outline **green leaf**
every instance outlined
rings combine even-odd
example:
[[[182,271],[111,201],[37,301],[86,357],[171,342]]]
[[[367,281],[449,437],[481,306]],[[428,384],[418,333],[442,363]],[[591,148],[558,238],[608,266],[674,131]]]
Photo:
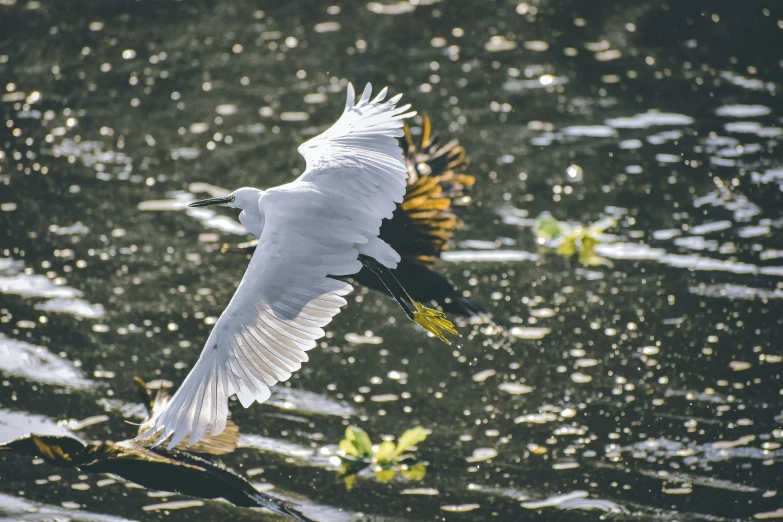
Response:
[[[599,240],[585,233],[581,239],[581,252],[583,252],[585,256],[591,256],[595,255],[595,248],[600,242]]]
[[[383,483],[391,481],[394,477],[396,473],[396,470],[392,468],[388,469],[378,468],[375,471],[376,478]]]
[[[351,490],[353,487],[357,479],[357,475],[353,474],[355,475],[350,475],[345,477],[345,485],[347,490]]]
[[[563,233],[561,225],[549,212],[544,212],[537,217],[534,227],[534,230],[537,236],[547,239],[560,237]]]
[[[385,441],[378,445],[377,449],[374,453],[373,456],[376,462],[380,464],[391,461],[391,457],[395,451],[395,444],[389,441]]]
[[[572,236],[565,237],[561,243],[558,247],[556,251],[559,255],[566,257],[570,257],[574,255],[577,251],[576,242],[577,236],[571,235]]]
[[[360,456],[367,456],[372,454],[372,443],[369,437],[365,431],[359,428],[354,428],[355,432],[355,440],[354,444],[359,452]]]
[[[344,439],[339,442],[339,447],[347,456],[354,457],[358,457],[358,453],[356,448],[352,442],[348,439]]]
[[[352,427],[346,427],[345,440],[355,447],[356,453],[351,455],[359,458],[363,458],[372,454],[372,444],[370,439],[366,432],[360,428]],[[345,451],[345,450],[341,441],[340,447]]]
[[[424,478],[426,474],[426,466],[422,463],[418,463],[412,467],[401,470],[401,472],[404,476],[410,480],[420,480]]]
[[[390,460],[395,460],[404,452],[409,448],[423,441],[427,438],[427,434],[421,426],[408,430],[398,439],[396,448],[390,457]]]

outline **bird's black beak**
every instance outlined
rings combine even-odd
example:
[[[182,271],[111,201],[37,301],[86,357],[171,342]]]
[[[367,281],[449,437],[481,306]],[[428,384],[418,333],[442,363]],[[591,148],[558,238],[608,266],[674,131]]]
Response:
[[[211,198],[197,201],[193,202],[188,205],[190,207],[199,207],[220,204],[225,204],[229,203],[234,200],[232,196],[227,196],[225,197]]]

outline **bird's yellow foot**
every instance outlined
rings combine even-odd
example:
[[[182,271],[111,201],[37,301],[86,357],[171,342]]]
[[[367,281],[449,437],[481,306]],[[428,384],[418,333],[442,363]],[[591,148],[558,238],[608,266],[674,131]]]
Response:
[[[412,301],[417,310],[413,312],[413,319],[415,322],[447,344],[451,344],[449,340],[445,337],[442,330],[454,335],[459,335],[453,324],[447,319],[444,313],[424,306],[420,302]]]

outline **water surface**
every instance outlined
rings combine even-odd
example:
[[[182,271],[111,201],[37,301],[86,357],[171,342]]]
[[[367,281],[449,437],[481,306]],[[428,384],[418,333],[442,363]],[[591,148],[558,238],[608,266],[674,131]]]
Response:
[[[244,260],[219,253],[221,243],[245,241],[235,215],[222,209],[184,209],[201,182],[224,187],[279,185],[304,169],[295,146],[328,126],[342,109],[346,82],[389,85],[430,117],[443,138],[458,138],[470,154],[477,183],[463,228],[439,268],[510,327],[461,324],[463,339],[452,348],[424,335],[385,297],[357,291],[307,365],[260,407],[232,409],[243,436],[240,449],[222,461],[319,520],[587,520],[609,515],[621,520],[742,520],[782,516],[783,352],[779,340],[783,292],[783,177],[780,50],[783,11],[775,1],[626,2],[423,0],[417,2],[73,1],[0,0],[0,369],[0,433],[4,440],[27,433],[68,433],[78,420],[105,414],[107,419],[73,433],[86,440],[129,438],[141,413],[130,376],[181,382],[244,270]],[[30,512],[79,520],[252,519],[258,514],[216,502],[171,504],[188,499],[70,470],[55,469],[19,456],[0,455],[0,517],[34,519]],[[420,424],[433,432],[417,453],[431,464],[423,481],[380,483],[366,475],[348,492],[328,460],[348,423],[361,426],[377,439]],[[538,250],[531,226],[543,210],[561,219],[590,223],[608,215],[618,222],[597,251],[612,264],[589,268]]]

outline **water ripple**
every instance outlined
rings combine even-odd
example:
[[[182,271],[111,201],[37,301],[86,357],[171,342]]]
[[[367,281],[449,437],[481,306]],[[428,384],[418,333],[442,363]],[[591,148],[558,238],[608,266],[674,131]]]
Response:
[[[0,333],[0,369],[6,375],[12,375],[24,378],[30,381],[76,388],[87,388],[94,383],[83,376],[82,372],[70,362],[57,356],[45,348],[10,338]]]

